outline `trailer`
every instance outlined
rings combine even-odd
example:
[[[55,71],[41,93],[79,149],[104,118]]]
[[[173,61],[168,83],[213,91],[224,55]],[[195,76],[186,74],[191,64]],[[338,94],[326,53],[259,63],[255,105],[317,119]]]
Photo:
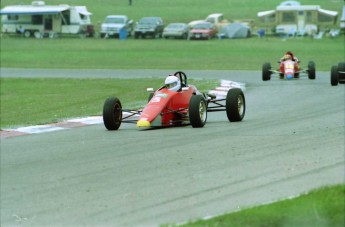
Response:
[[[33,1],[31,5],[17,5],[7,6],[0,10],[0,14],[2,17],[2,32],[12,34],[21,34],[25,37],[34,37],[39,38],[47,36],[52,37],[62,34],[66,34],[79,35],[83,37],[92,37],[94,34],[94,27],[91,22],[90,15],[92,15],[85,6],[56,5],[46,5],[44,1]]]
[[[330,27],[336,24],[338,13],[337,11],[326,10],[321,8],[319,5],[302,5],[298,2],[294,1],[286,1],[283,2],[273,10],[258,12],[257,16],[262,20],[262,22],[268,26],[271,26],[275,28],[277,34],[288,34],[292,36],[298,35],[302,36],[307,35],[311,35],[315,34],[320,31],[325,31]]]

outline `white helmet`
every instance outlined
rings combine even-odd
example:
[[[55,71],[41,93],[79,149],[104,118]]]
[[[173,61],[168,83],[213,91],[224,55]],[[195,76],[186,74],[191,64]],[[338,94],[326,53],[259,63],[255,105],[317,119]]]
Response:
[[[169,90],[177,92],[180,88],[181,87],[181,83],[178,77],[170,75],[165,79],[165,84],[166,86]]]

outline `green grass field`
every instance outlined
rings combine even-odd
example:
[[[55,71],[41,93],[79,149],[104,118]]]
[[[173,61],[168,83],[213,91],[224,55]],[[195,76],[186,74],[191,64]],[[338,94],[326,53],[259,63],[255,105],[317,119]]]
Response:
[[[298,39],[294,38],[283,40],[276,38],[258,38],[226,40],[197,41],[177,40],[137,40],[131,39],[123,41],[117,40],[91,39],[39,39],[5,38],[1,39],[1,67],[22,68],[78,68],[85,69],[89,68],[96,69],[176,69],[233,70],[261,70],[262,64],[267,61],[273,64],[287,51],[291,50],[300,58],[302,67],[306,66],[309,60],[315,61],[317,70],[328,71],[332,65],[344,60],[344,37],[338,37],[333,39],[315,40],[308,38]]]
[[[345,223],[345,208],[344,204],[345,196],[345,185],[338,185],[336,186],[326,187],[312,191],[297,198],[284,200],[274,203],[246,209],[231,214],[227,214],[216,217],[209,220],[202,220],[189,223],[181,226],[182,227],[343,227]]]

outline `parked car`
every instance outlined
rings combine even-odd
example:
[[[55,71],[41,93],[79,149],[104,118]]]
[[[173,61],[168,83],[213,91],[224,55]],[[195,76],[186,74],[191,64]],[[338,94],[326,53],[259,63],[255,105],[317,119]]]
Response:
[[[170,37],[174,38],[178,38],[187,39],[188,35],[189,29],[188,25],[185,23],[170,23],[169,25],[164,28],[163,33],[163,38],[170,38]]]
[[[204,39],[208,40],[214,38],[216,35],[218,31],[217,27],[213,24],[208,22],[197,22],[199,23],[194,23],[192,24],[189,32],[188,39],[196,39],[194,40],[200,39]]]
[[[105,20],[101,26],[101,38],[106,37],[119,37],[120,31],[121,29],[125,29],[128,36],[132,35],[133,29],[133,20],[129,20],[127,16],[123,15],[110,15],[105,18]]]
[[[135,28],[134,34],[134,38],[136,38],[136,39],[140,37],[145,38],[148,36],[153,37],[151,38],[162,37],[162,35],[164,27],[164,23],[161,17],[143,17],[137,24]]]

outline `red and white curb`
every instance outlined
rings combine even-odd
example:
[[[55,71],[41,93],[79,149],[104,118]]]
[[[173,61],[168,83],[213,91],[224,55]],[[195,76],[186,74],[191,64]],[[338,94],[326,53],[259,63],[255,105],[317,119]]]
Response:
[[[101,116],[90,116],[92,117],[88,117],[72,119],[61,122],[51,124],[43,125],[29,126],[25,127],[21,127],[14,129],[8,129],[0,131],[0,138],[6,138],[18,136],[23,135],[44,133],[57,131],[79,127],[90,125],[100,124],[104,122]]]
[[[41,125],[21,127],[14,129],[6,129],[0,131],[0,138],[7,138],[19,136],[23,135],[36,134],[51,132],[80,127],[89,125],[102,124],[103,120],[102,116],[91,116],[87,117],[72,119],[56,123]],[[229,89],[235,88],[239,88],[243,91],[245,91],[245,84],[226,80],[221,80],[220,87],[215,88],[214,90],[210,90],[208,93],[216,95],[217,99],[220,98],[225,98]],[[123,113],[123,115],[127,115],[129,113]]]
[[[221,80],[221,82],[220,86],[215,88],[214,90],[211,90],[207,93],[215,95],[217,99],[226,98],[227,94],[228,91],[233,88],[240,88],[243,92],[246,90],[245,83],[241,83],[232,81],[225,80]]]

